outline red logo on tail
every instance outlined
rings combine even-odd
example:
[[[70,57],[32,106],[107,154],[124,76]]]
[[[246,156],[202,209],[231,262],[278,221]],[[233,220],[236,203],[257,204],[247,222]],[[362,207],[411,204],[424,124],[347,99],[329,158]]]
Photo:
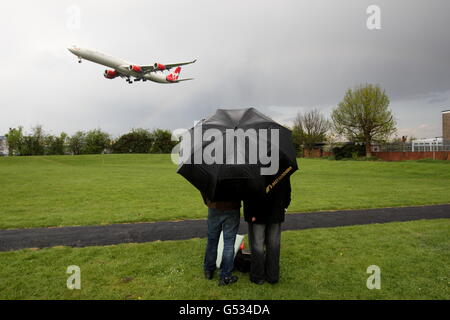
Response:
[[[168,75],[167,74],[166,80],[170,82],[176,82],[178,79],[181,69],[181,67],[177,67],[174,72]]]

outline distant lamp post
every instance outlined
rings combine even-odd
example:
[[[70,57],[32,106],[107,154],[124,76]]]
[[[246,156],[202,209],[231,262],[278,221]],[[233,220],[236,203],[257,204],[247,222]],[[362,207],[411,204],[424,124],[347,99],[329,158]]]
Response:
[[[402,136],[402,151],[405,152],[405,144],[407,140],[407,136]]]

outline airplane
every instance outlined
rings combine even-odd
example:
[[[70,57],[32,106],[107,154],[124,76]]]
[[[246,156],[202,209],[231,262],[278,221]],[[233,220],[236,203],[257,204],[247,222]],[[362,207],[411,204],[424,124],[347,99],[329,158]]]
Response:
[[[180,79],[179,76],[181,70],[181,66],[189,64],[195,63],[196,59],[192,61],[179,63],[167,64],[155,63],[152,65],[136,65],[121,59],[117,58],[92,50],[78,47],[74,45],[67,48],[73,54],[78,57],[78,62],[81,63],[83,59],[112,68],[113,69],[106,69],[103,74],[105,78],[112,79],[119,77],[125,78],[128,83],[132,83],[138,81],[145,81],[149,80],[154,82],[163,83],[177,83],[182,81],[193,80],[193,78],[188,78]],[[174,72],[168,74],[164,73],[165,70],[169,71],[173,68],[175,68]],[[134,81],[129,78],[133,77]]]

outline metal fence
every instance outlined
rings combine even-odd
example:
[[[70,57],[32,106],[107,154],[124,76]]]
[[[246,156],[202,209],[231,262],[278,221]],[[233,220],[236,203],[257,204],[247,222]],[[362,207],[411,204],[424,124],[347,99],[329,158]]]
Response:
[[[450,151],[450,141],[442,144],[423,144],[401,143],[397,143],[378,145],[373,145],[371,149],[375,152],[418,152],[441,151]]]

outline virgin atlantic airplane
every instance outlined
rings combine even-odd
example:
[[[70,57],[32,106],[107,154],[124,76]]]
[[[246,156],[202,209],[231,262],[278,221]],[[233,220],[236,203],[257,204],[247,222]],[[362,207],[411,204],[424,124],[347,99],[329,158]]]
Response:
[[[196,60],[187,62],[168,64],[155,63],[152,65],[138,65],[130,63],[124,60],[107,55],[96,51],[75,46],[72,46],[67,49],[76,56],[78,57],[78,62],[81,63],[83,59],[112,68],[104,70],[104,77],[108,79],[113,79],[117,77],[125,78],[128,83],[139,81],[145,81],[149,80],[154,82],[163,83],[177,83],[181,81],[192,80],[194,78],[188,78],[180,79],[179,76],[181,70],[181,66],[196,62]],[[173,72],[169,72],[172,68],[176,68]],[[166,70],[170,73],[165,73]]]

